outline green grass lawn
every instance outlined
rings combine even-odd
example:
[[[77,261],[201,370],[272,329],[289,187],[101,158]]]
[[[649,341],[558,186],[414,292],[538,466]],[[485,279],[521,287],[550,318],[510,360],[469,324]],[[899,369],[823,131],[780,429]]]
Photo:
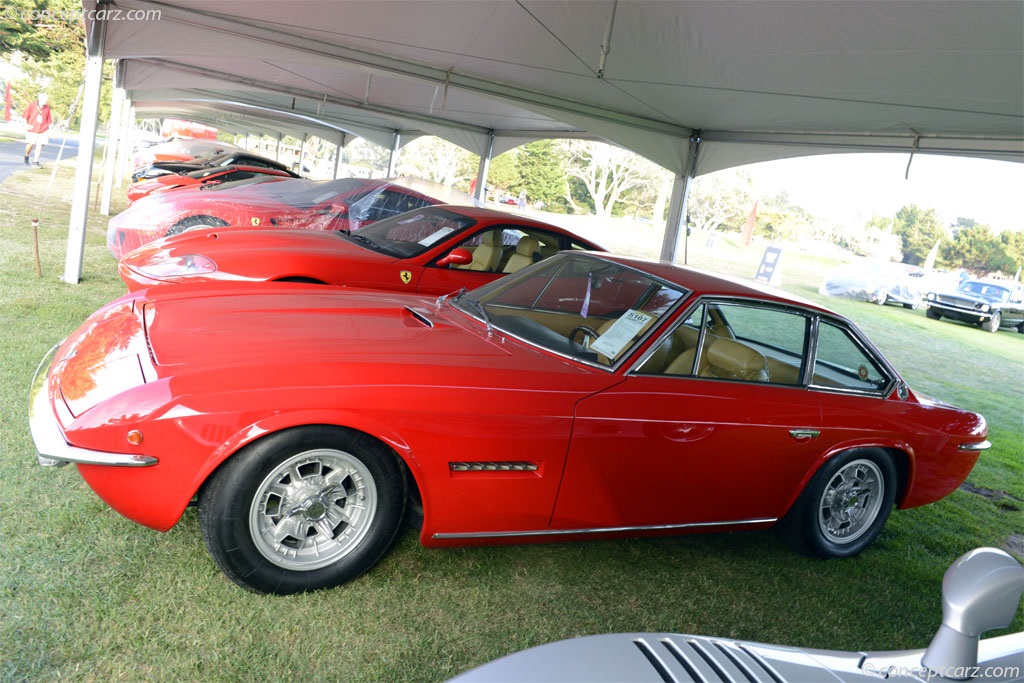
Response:
[[[961,490],[934,505],[894,513],[879,539],[858,558],[825,562],[792,554],[767,532],[683,536],[674,538],[445,550],[424,550],[410,529],[374,571],[339,589],[283,598],[246,593],[224,578],[207,555],[192,509],[170,533],[158,534],[119,517],[87,488],[73,467],[45,471],[37,465],[27,425],[27,389],[41,355],[100,305],[124,291],[105,243],[105,218],[92,213],[80,285],[61,283],[66,248],[71,169],[63,169],[44,203],[49,171],[22,171],[0,186],[0,479],[9,491],[0,501],[0,681],[180,681],[185,680],[440,681],[497,656],[557,639],[613,631],[673,631],[838,649],[897,649],[926,646],[941,618],[939,592],[942,575],[954,558],[977,545],[1001,546],[1024,527],[1024,335],[1003,331],[993,335],[961,324],[928,320],[921,311],[818,297],[817,285],[832,263],[793,251],[783,258],[783,288],[825,304],[854,319],[903,373],[914,390],[982,412],[988,418],[994,448],[984,454],[968,481],[987,495]],[[690,264],[749,277],[754,274],[762,252],[722,238],[714,248],[690,246]],[[30,218],[38,217],[42,278],[36,278]],[[1011,630],[1024,628],[1020,611]]]

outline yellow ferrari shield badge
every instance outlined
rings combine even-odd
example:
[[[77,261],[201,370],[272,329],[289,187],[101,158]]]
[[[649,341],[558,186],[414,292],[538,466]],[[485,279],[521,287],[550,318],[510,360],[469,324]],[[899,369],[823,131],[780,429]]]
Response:
[[[254,227],[260,225],[260,218],[258,217],[252,217],[251,219],[251,223]]]
[[[404,284],[409,284],[412,279],[412,274],[409,270],[400,271],[400,278]]]

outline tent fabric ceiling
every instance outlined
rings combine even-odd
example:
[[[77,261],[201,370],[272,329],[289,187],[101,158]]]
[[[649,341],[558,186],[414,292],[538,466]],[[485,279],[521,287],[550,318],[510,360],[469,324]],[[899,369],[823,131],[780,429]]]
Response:
[[[221,101],[252,126],[263,116],[269,129],[310,120],[310,130],[344,131],[378,141],[393,136],[437,135],[478,154],[499,153],[531,139],[565,136],[597,137],[633,150],[676,173],[685,173],[691,136],[697,131],[702,142],[697,174],[755,161],[835,151],[869,150],[954,154],[1024,161],[1024,4],[1018,0],[918,1],[837,0],[829,2],[734,0],[703,1],[591,0],[375,0],[260,2],[193,0],[123,0],[101,5],[85,0],[84,9],[159,10],[159,19],[106,21],[105,57],[121,60],[120,79],[139,111],[196,111],[210,116]]]

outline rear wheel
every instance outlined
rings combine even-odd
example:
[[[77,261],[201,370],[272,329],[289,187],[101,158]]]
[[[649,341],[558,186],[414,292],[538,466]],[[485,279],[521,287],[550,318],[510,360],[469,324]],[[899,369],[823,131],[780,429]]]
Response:
[[[815,474],[790,511],[777,526],[777,531],[784,542],[798,552],[825,558],[851,557],[859,553],[877,537],[888,518],[895,499],[896,481],[896,470],[891,458],[886,452],[877,450],[850,451],[835,456]]]
[[[216,564],[231,580],[249,590],[283,595],[332,587],[348,582],[375,565],[391,545],[402,523],[406,498],[406,481],[398,457],[386,446],[361,433],[330,426],[305,426],[273,434],[239,451],[214,474],[199,494],[199,521],[204,540]]]
[[[166,236],[170,236],[196,229],[212,227],[223,227],[228,225],[228,222],[216,217],[210,216],[191,216],[176,223],[167,231]]]

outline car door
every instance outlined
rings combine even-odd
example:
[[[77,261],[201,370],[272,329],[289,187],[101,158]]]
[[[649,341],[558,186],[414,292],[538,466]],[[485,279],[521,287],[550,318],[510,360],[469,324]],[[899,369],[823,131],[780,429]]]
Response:
[[[754,305],[713,302],[699,305],[671,333],[663,335],[648,359],[638,365],[622,383],[578,403],[565,473],[551,524],[555,529],[656,527],[666,525],[708,525],[772,521],[786,512],[803,478],[823,452],[816,438],[821,428],[820,392],[810,391],[802,381],[811,317],[800,312]],[[762,357],[764,369],[739,376],[706,364],[714,346]],[[736,337],[742,326],[747,336]]]

